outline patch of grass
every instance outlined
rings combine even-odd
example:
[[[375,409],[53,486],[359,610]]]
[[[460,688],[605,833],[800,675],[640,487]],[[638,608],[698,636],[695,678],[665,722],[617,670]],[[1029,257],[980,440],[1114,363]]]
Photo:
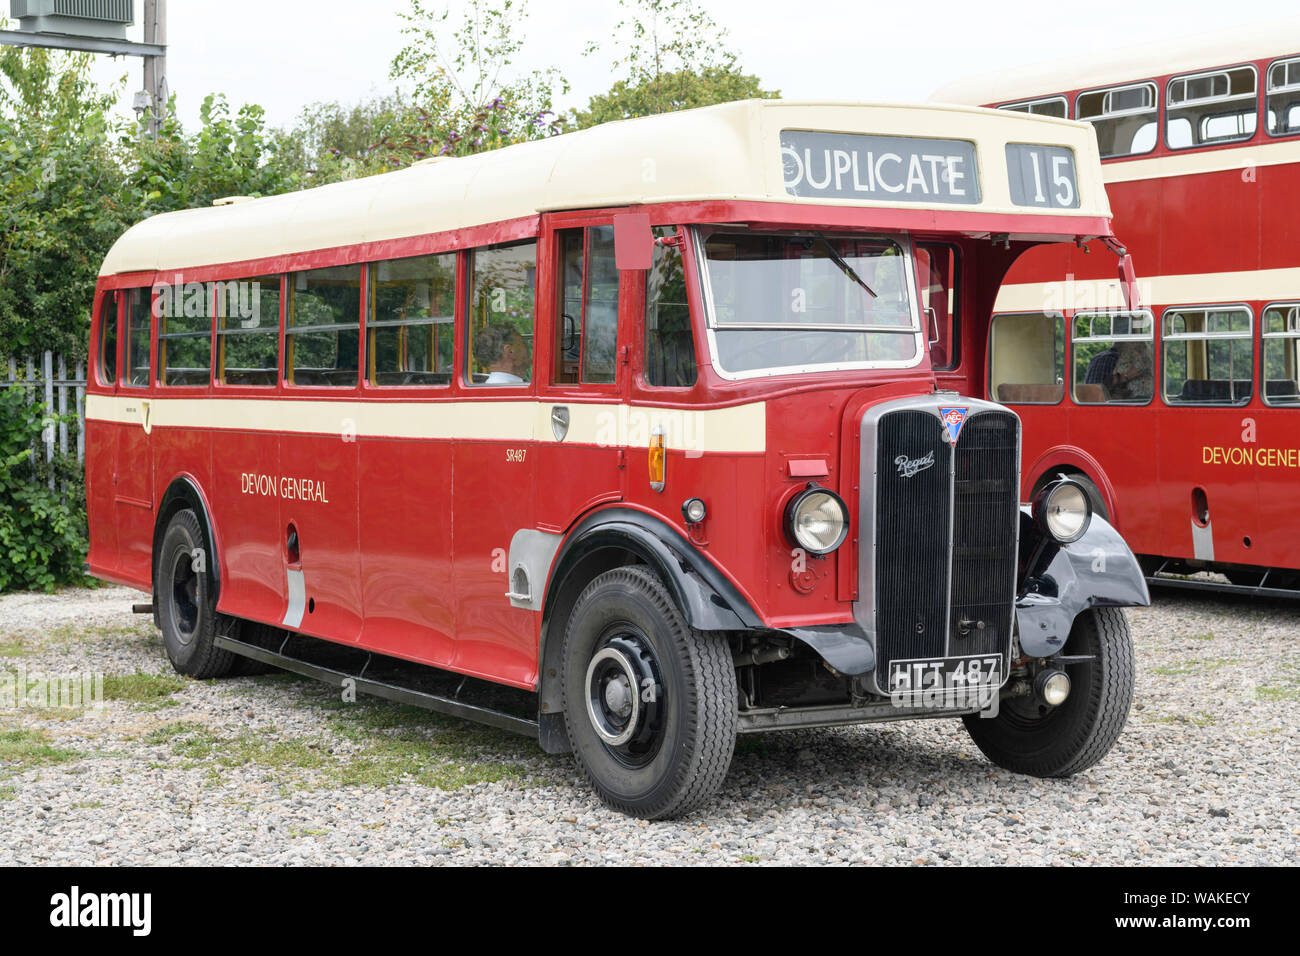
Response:
[[[1207,633],[1203,634],[1186,635],[1185,639],[1189,640],[1206,641],[1214,640],[1216,636],[1212,633]]]
[[[139,672],[129,675],[105,675],[104,680],[104,700],[119,700],[138,705],[163,706],[166,699],[186,686],[186,681],[178,676],[165,674],[153,674]]]
[[[18,638],[14,638],[0,643],[0,657],[14,658],[23,656],[25,652],[25,646],[23,641]]]
[[[0,802],[3,802],[15,799],[16,795],[16,791],[14,787],[10,786],[0,787]]]
[[[1268,701],[1291,701],[1300,700],[1300,686],[1292,685],[1265,685],[1257,688],[1256,697],[1261,700]]]
[[[1179,724],[1197,727],[1207,727],[1216,723],[1216,718],[1207,712],[1201,711],[1192,713],[1168,715],[1149,718],[1150,722],[1175,725]]]
[[[34,767],[62,763],[78,759],[83,755],[76,751],[52,746],[48,732],[41,730],[30,730],[22,728],[0,729],[0,771],[15,773]]]
[[[759,856],[751,854],[745,854],[738,858],[739,862],[746,863],[757,863],[761,861]]]
[[[1166,676],[1198,675],[1218,670],[1238,662],[1236,659],[1226,659],[1209,659],[1189,660],[1175,665],[1154,667],[1149,669],[1151,673]]]
[[[103,803],[97,800],[95,801],[91,801],[76,803],[72,805],[74,809],[88,809],[103,808]]]

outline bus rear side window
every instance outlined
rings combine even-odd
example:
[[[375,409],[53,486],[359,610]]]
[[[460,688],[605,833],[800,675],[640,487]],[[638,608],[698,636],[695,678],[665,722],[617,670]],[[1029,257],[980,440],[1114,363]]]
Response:
[[[1141,83],[1132,85],[1093,91],[1079,94],[1076,106],[1076,119],[1092,122],[1096,131],[1101,159],[1147,153],[1155,148],[1157,136],[1157,93],[1154,83]]]
[[[98,375],[101,383],[107,385],[115,384],[117,377],[118,349],[118,299],[116,291],[106,292],[101,302],[99,317],[99,342]]]
[[[168,386],[204,386],[210,382],[211,342],[215,287],[213,283],[188,283],[184,285],[162,285],[155,287],[159,326],[158,343],[159,383]]]
[[[358,383],[361,266],[341,266],[296,273],[291,276],[288,320],[286,328],[286,374],[290,384],[304,386],[355,387]]]
[[[457,254],[445,254],[384,261],[371,266],[369,286],[370,301],[366,327],[367,381],[378,386],[446,386],[451,382],[453,354]]]
[[[646,333],[644,377],[647,385],[665,387],[692,387],[697,380],[697,362],[689,310],[681,249],[674,246],[656,245],[652,265],[646,277],[645,321]],[[657,227],[654,231],[655,237],[666,237],[678,234],[676,227]]]
[[[1253,393],[1253,344],[1252,313],[1246,308],[1168,310],[1164,315],[1162,333],[1163,397],[1169,405],[1236,405],[1248,403]]]
[[[994,317],[990,335],[991,367],[990,371],[991,397],[996,401],[1009,404],[1058,404],[1064,397],[1065,328],[1063,315],[1057,313],[1036,313],[1032,314],[1003,314]]]
[[[281,300],[281,277],[277,275],[225,281],[216,283],[217,341],[217,382],[227,385],[258,386],[275,386],[278,366],[280,310]]]
[[[150,354],[152,327],[152,301],[150,288],[129,290],[126,321],[126,367],[124,371],[124,383],[132,386],[147,387],[151,380],[151,359]]]
[[[467,383],[478,386],[518,386],[531,381],[536,271],[536,241],[521,244],[489,247],[471,251],[469,262],[469,285],[470,291],[467,354]]]
[[[1300,303],[1283,303],[1267,307],[1263,316],[1263,353],[1264,399],[1268,405],[1300,406]]]
[[[1095,312],[1076,314],[1073,319],[1072,349],[1073,355],[1073,399],[1078,404],[1148,404],[1154,394],[1154,361],[1153,318],[1149,312]]]

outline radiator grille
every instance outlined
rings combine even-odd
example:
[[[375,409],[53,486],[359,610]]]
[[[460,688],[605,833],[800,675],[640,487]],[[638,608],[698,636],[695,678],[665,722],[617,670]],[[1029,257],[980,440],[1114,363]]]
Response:
[[[1003,675],[1006,671],[1016,570],[1019,481],[1019,423],[1013,414],[995,409],[970,415],[962,429],[956,449],[943,438],[945,429],[933,410],[913,408],[884,413],[877,423],[874,559],[877,686],[887,687],[889,664],[895,660],[997,653],[1003,655]],[[916,470],[915,463],[932,457],[932,464]]]

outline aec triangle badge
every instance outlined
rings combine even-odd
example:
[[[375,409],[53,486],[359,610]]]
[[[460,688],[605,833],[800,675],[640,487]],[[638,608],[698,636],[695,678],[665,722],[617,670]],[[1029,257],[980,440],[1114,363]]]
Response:
[[[948,439],[952,445],[956,445],[961,430],[968,415],[969,407],[940,407],[941,418],[948,434]]]

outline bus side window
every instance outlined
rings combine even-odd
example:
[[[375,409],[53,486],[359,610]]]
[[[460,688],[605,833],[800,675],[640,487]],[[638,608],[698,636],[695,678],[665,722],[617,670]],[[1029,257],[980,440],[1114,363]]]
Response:
[[[559,320],[556,324],[556,364],[554,379],[557,383],[611,384],[615,382],[615,361],[619,292],[619,274],[615,264],[613,230],[611,225],[560,230]]]
[[[647,385],[666,387],[692,387],[697,380],[697,367],[681,250],[674,246],[655,245],[653,264],[646,278],[645,324],[646,332],[644,378]],[[664,237],[676,234],[675,227],[655,227],[655,237]]]
[[[1065,329],[1063,316],[1059,313],[1035,313],[1031,314],[1003,314],[994,317],[990,334],[990,397],[996,401],[1009,404],[1058,404],[1064,396],[1065,351],[1064,344]]]
[[[921,304],[927,339],[932,339],[930,348],[932,365],[935,370],[948,371],[955,369],[960,363],[960,355],[958,303],[958,251],[952,244],[916,243],[915,257]]]
[[[290,384],[304,386],[355,387],[358,383],[359,329],[361,302],[361,266],[339,266],[300,272],[291,276],[289,288],[289,310],[286,328],[286,376]]]
[[[1166,94],[1166,141],[1171,150],[1248,139],[1254,135],[1257,124],[1257,77],[1253,67],[1247,66],[1228,70],[1182,76],[1169,81]]]
[[[279,327],[281,299],[281,276],[275,275],[216,282],[217,342],[217,382],[226,385],[259,386],[274,386],[279,365]]]
[[[1165,311],[1162,324],[1162,347],[1163,398],[1169,405],[1235,405],[1248,403],[1253,393],[1253,314],[1247,308],[1223,308],[1219,309],[1182,309]]]
[[[466,361],[466,384],[478,386],[518,386],[531,382],[535,306],[536,270],[536,241],[480,248],[469,252],[469,290]]]
[[[1264,400],[1268,405],[1300,406],[1300,303],[1283,303],[1269,306],[1263,315],[1263,376]]]
[[[158,351],[158,383],[169,386],[202,386],[210,383],[212,319],[214,308],[215,283],[204,284],[162,285],[154,287],[158,296],[156,312],[159,318]]]
[[[1077,313],[1073,319],[1072,349],[1073,357],[1073,397],[1076,404],[1148,404],[1154,394],[1154,350],[1152,318],[1149,313],[1108,313]]]
[[[150,341],[152,332],[152,305],[151,290],[147,288],[130,289],[127,306],[126,325],[126,366],[123,371],[125,384],[147,388],[151,379]]]
[[[1300,57],[1293,57],[1285,60],[1276,61],[1269,66],[1267,73],[1266,111],[1269,134],[1275,136],[1300,134]]]
[[[445,386],[451,384],[457,253],[446,253],[378,262],[370,267],[369,300],[366,328],[367,381],[376,386],[416,385]]]
[[[118,296],[114,290],[105,293],[101,303],[99,318],[99,340],[98,377],[101,384],[110,385],[116,383],[118,356]]]
[[[1126,86],[1080,93],[1076,102],[1076,120],[1093,122],[1102,159],[1146,153],[1155,149],[1157,137],[1157,91],[1154,83],[1145,82]]]

